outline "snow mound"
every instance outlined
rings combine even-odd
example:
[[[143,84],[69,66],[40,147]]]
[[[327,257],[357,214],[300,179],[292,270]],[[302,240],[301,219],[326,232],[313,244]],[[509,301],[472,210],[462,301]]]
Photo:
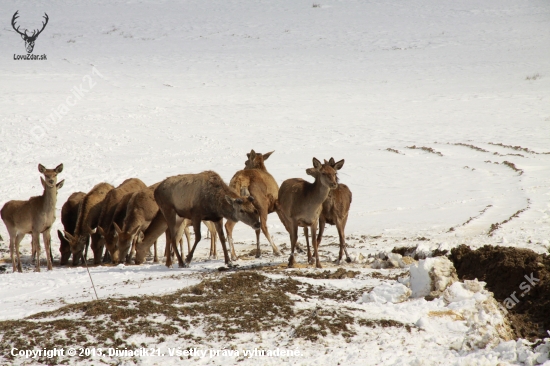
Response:
[[[393,303],[399,303],[403,302],[409,298],[411,294],[411,290],[406,286],[400,283],[393,283],[391,284],[383,284],[375,287],[369,292],[363,294],[362,298],[362,302],[370,302],[383,303],[383,304],[388,302]]]
[[[453,264],[448,258],[441,256],[443,257],[428,258],[415,263],[410,266],[410,285],[412,292],[412,297],[416,298],[429,296],[433,298],[437,297],[450,285],[458,280],[457,274]]]

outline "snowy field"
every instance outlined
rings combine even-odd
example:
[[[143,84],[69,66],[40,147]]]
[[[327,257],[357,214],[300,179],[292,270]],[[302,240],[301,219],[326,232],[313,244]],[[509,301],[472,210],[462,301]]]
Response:
[[[196,326],[198,337],[182,343],[173,336],[145,340],[135,335],[127,344],[147,343],[151,347],[196,347],[200,349],[301,349],[299,357],[244,358],[240,364],[420,365],[451,364],[533,364],[547,360],[523,340],[492,343],[485,348],[464,347],[462,342],[478,330],[466,313],[473,313],[477,303],[454,303],[483,295],[454,296],[451,302],[413,298],[400,303],[363,302],[363,292],[408,276],[408,269],[373,269],[364,258],[396,247],[421,245],[426,251],[448,250],[463,243],[475,248],[488,244],[528,248],[539,253],[549,252],[550,231],[550,2],[541,0],[287,1],[97,1],[22,2],[3,0],[0,41],[0,203],[42,194],[37,164],[52,168],[63,162],[65,183],[58,195],[57,212],[72,192],[85,191],[102,181],[117,185],[128,177],[138,177],[149,185],[173,175],[214,170],[227,181],[242,167],[250,149],[264,153],[275,150],[265,165],[280,185],[287,178],[311,178],[304,173],[312,164],[312,158],[346,160],[338,178],[354,192],[346,231],[350,253],[355,261],[344,268],[360,273],[353,278],[321,280],[291,275],[294,280],[324,289],[356,293],[355,298],[342,301],[315,295],[301,300],[288,291],[296,309],[332,308],[371,320],[392,319],[401,326],[379,327],[358,324],[358,334],[348,337],[330,333],[313,340],[271,330],[240,333],[231,341],[209,337],[204,327]],[[0,223],[0,259],[7,270],[0,277],[0,320],[15,320],[94,299],[86,268],[55,267],[51,272],[32,273],[29,235],[23,241],[24,274],[11,273],[8,230]],[[208,241],[202,241],[190,269],[168,268],[161,264],[90,267],[100,299],[169,294],[225,274],[215,274],[224,260],[207,261]],[[275,241],[287,254],[275,258],[263,235],[261,260],[246,255],[255,247],[255,234],[249,227],[238,223],[234,233],[240,266],[286,264],[290,238],[275,213],[267,220]],[[11,16],[19,9],[21,27],[38,28],[46,11],[50,21],[36,41],[34,55],[47,54],[47,61],[14,60],[14,55],[25,54],[24,41],[11,29]],[[180,359],[167,353],[165,357],[70,359],[70,363],[179,364]],[[327,227],[321,250],[322,264],[333,272],[337,238],[336,227]],[[240,357],[196,357],[196,364],[235,364]],[[284,270],[260,270],[271,282],[288,278]],[[36,359],[8,358],[4,349],[0,363],[35,364]],[[63,228],[58,218],[52,229],[54,257],[59,258],[56,230]],[[462,316],[429,318],[428,314],[443,314],[453,310]],[[319,273],[314,269],[301,269],[305,273]],[[305,255],[297,259],[305,267]]]

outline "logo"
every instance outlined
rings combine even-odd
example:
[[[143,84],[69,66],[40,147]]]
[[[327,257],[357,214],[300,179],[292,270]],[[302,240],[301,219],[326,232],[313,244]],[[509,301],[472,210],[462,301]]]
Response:
[[[46,26],[48,22],[49,18],[46,12],[44,16],[45,21],[42,22],[42,29],[38,30],[39,29],[34,29],[31,35],[28,34],[29,30],[24,28],[24,32],[20,31],[20,26],[16,26],[16,20],[19,18],[18,11],[16,11],[12,18],[11,24],[14,30],[19,34],[20,34],[25,43],[25,46],[28,56],[32,53],[34,48],[35,42],[37,38],[42,32]],[[45,59],[45,55],[40,56]],[[34,59],[39,56],[36,56]],[[14,57],[15,60],[15,54]]]

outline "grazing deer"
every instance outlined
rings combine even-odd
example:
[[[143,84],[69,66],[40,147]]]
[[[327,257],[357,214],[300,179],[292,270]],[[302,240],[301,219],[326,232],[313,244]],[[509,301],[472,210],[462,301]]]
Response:
[[[116,263],[124,261],[129,262],[132,257],[131,253],[128,255],[135,240],[137,235],[140,231],[144,233],[158,213],[159,208],[154,198],[154,189],[161,183],[157,183],[149,187],[144,188],[132,194],[127,204],[126,213],[122,223],[116,222],[113,225],[116,232],[115,249],[112,253],[113,262]],[[157,252],[155,246],[155,254],[154,263],[158,262]]]
[[[237,192],[240,192],[242,196],[246,197],[252,195],[254,198],[253,204],[259,212],[260,216],[261,230],[271,245],[274,255],[280,256],[281,254],[268,231],[267,224],[267,215],[275,211],[274,203],[278,196],[279,187],[272,175],[267,170],[264,163],[274,151],[265,154],[257,153],[252,149],[245,164],[245,169],[237,172],[231,180],[229,186]],[[231,259],[236,260],[232,234],[236,222],[227,219],[225,227],[231,251]],[[256,258],[261,258],[260,241],[260,229],[256,229],[257,245]]]
[[[148,188],[139,178],[129,178],[124,181],[117,187],[109,191],[105,197],[98,222],[97,230],[100,236],[97,246],[93,247],[94,253],[94,264],[100,264],[103,256],[103,249],[106,248],[114,263],[118,263],[118,253],[116,250],[116,237],[117,232],[113,223],[115,222],[115,211],[119,211],[119,223],[123,222],[126,211],[126,206],[131,196],[130,194],[119,207],[119,204],[127,194],[136,192]],[[116,254],[116,260],[114,257]]]
[[[19,248],[21,241],[26,234],[32,234],[32,250],[37,255],[35,271],[40,272],[40,240],[39,235],[42,234],[46,253],[48,270],[52,270],[51,245],[51,238],[50,229],[55,220],[55,215],[57,196],[57,191],[64,185],[64,179],[57,184],[57,175],[63,171],[63,164],[58,165],[55,169],[46,169],[43,165],[39,164],[37,169],[45,176],[40,178],[44,191],[42,195],[33,197],[26,201],[13,200],[6,203],[0,211],[0,215],[6,226],[10,236],[10,252],[13,268],[13,272],[17,271],[22,272]]]
[[[89,242],[91,236],[92,242],[92,250],[98,246],[99,239],[99,235],[96,231],[100,215],[102,210],[105,197],[114,188],[111,184],[105,183],[100,183],[95,186],[86,195],[79,206],[77,221],[75,228],[74,234],[64,231],[65,237],[68,241],[73,255],[73,266],[78,265],[79,261],[83,262],[87,260],[87,253]]]
[[[78,212],[79,206],[86,194],[83,192],[76,192],[71,194],[67,201],[63,205],[61,211],[61,221],[66,232],[73,234],[75,229],[78,216]],[[60,261],[60,265],[64,265],[68,264],[71,252],[69,241],[65,238],[62,232],[58,229],[57,233],[60,240],[60,249],[59,249],[61,256]]]
[[[188,267],[193,258],[193,254],[201,237],[201,221],[206,220],[214,223],[223,248],[226,266],[232,266],[227,250],[223,228],[223,218],[229,219],[236,222],[241,221],[255,229],[260,229],[259,214],[251,202],[255,200],[252,196],[241,197],[225,183],[219,175],[212,171],[206,171],[201,173],[180,175],[167,178],[155,189],[154,195],[159,208],[166,220],[170,234],[170,246],[175,251],[180,267]],[[184,263],[176,244],[175,239],[177,239],[176,233],[184,218],[191,219],[195,234],[195,242]],[[171,256],[168,254],[166,264],[169,268],[172,263]]]
[[[336,262],[339,266],[345,251],[347,263],[351,262],[346,246],[344,230],[347,222],[349,210],[352,200],[352,194],[347,185],[340,183],[336,189],[331,190],[326,200],[323,202],[321,214],[319,218],[319,233],[317,237],[317,245],[320,245],[326,223],[332,225],[336,225],[338,231],[340,247],[339,256]],[[336,170],[342,169],[343,161],[336,163],[332,156],[328,162],[325,159],[325,164],[329,164]],[[304,233],[306,240],[308,251],[308,257],[310,256],[309,249],[308,228],[304,226]],[[315,235],[314,231],[311,235]]]
[[[333,167],[327,163],[323,164],[317,159],[313,157],[313,168],[307,168],[306,173],[316,178],[313,184],[299,178],[294,178],[285,180],[280,187],[276,207],[277,214],[289,233],[291,242],[291,252],[288,267],[292,268],[295,264],[294,252],[296,245],[298,234],[298,227],[311,227],[311,232],[316,233],[317,226],[323,203],[327,198],[330,191],[338,187],[336,172],[344,163],[343,159]],[[322,268],[319,259],[317,236],[312,234],[312,241],[316,266],[318,268]],[[312,263],[312,258],[308,249],[308,262]]]

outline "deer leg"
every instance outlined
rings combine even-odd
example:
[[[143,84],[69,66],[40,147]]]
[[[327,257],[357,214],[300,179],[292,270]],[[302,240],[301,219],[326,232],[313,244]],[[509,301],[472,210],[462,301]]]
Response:
[[[50,231],[48,228],[47,230],[42,233],[44,243],[47,260],[47,264],[48,270],[52,270],[52,262],[53,260],[51,254],[51,236]]]
[[[231,251],[231,260],[236,262],[237,258],[234,247],[234,243],[232,235],[234,226],[236,225],[236,222],[229,220],[227,220],[225,226],[227,237]]]
[[[311,254],[310,248],[309,235],[308,228],[306,225],[303,229],[304,234],[306,242],[307,252],[308,260],[307,260],[309,264],[313,264],[313,258]]]
[[[22,272],[22,267],[20,255],[19,251],[20,247],[20,243],[24,237],[26,235],[23,233],[18,233],[15,238],[14,245],[14,249],[16,257],[17,267],[18,272]]]
[[[294,253],[296,245],[298,234],[298,226],[296,225],[292,225],[289,231],[291,243],[291,253],[289,259],[288,268],[294,268],[295,266],[295,262]]]
[[[350,263],[352,261],[349,255],[347,250],[347,246],[345,242],[345,234],[344,230],[347,222],[347,213],[346,216],[342,221],[341,223],[341,227],[342,235],[341,233],[342,238],[343,246],[346,257],[346,262]]]
[[[183,231],[184,236],[185,235],[187,243],[188,251],[189,254],[190,250],[191,250],[190,243],[191,240],[189,227],[186,226]],[[180,243],[180,246],[182,257],[184,253],[183,246],[183,238],[182,236]],[[182,225],[186,225],[185,223]]]
[[[226,244],[225,236],[223,232],[223,219],[219,219],[221,220],[214,222],[216,229],[217,232],[221,242],[224,255],[225,262],[228,267],[231,268],[235,266],[230,260]]]
[[[210,258],[213,259],[217,259],[217,251],[216,244],[217,230],[215,229],[215,225],[213,228],[211,224],[208,231],[210,233],[211,245],[210,254]]]
[[[319,233],[317,237],[317,241],[320,246],[326,223],[326,221],[324,217],[322,215],[319,219]]]
[[[83,263],[84,265],[87,260],[88,249],[90,245],[90,235],[88,235],[86,236],[86,240],[84,256],[82,256],[82,252],[81,251],[78,259],[77,257],[77,265],[79,260],[80,262],[81,260],[82,265]],[[93,251],[93,248],[92,249]]]
[[[312,234],[311,238],[312,240],[312,244],[314,252],[315,260],[316,264],[316,268],[322,268],[319,258],[319,245],[317,241],[317,234],[316,236],[317,230],[317,220],[314,220],[314,221],[311,226]]]
[[[154,258],[153,263],[158,263],[157,245],[157,240],[155,240],[154,243]]]
[[[280,251],[274,242],[273,239],[270,234],[267,227],[267,211],[266,213],[261,215],[260,218],[261,225],[261,229],[264,235],[265,236],[272,247],[273,253],[276,256],[281,256],[281,252]],[[259,237],[258,239],[258,246],[259,244]]]
[[[32,247],[34,247],[36,255],[36,259],[35,272],[40,272],[40,254],[41,256],[40,240],[39,233],[33,230],[32,235]]]
[[[193,246],[186,259],[185,266],[185,267],[189,267],[190,264],[192,260],[194,252],[197,246],[197,245],[201,239],[201,220],[199,219],[193,219],[192,224],[194,229],[195,237],[195,241]]]

